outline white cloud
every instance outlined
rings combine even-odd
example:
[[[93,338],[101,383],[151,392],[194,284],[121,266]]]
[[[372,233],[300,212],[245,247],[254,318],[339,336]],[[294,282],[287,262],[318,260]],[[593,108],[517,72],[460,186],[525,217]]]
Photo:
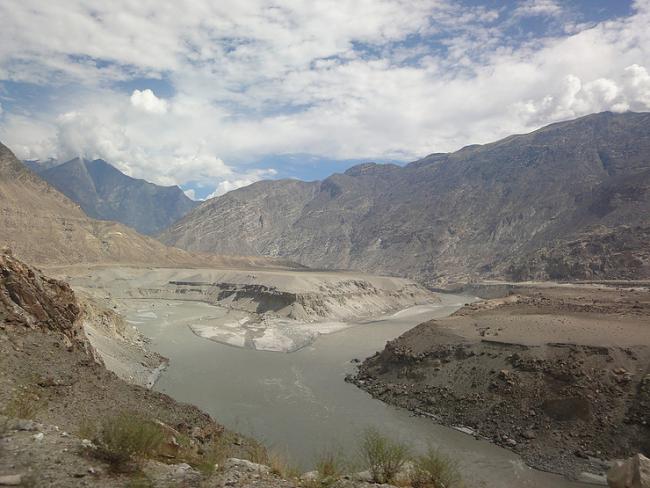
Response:
[[[206,197],[206,200],[219,196],[239,188],[245,187],[263,179],[271,177],[277,174],[276,170],[272,169],[267,169],[263,170],[254,170],[240,177],[236,178],[223,180],[219,182],[215,190],[211,194]]]
[[[220,182],[214,192],[207,196],[206,200],[222,195],[231,191],[242,187],[247,186],[255,182],[253,179],[244,178],[246,179],[226,180]]]
[[[561,14],[563,11],[562,7],[554,0],[528,0],[521,3],[515,10],[515,15],[523,17],[528,16],[548,15],[552,16]]]
[[[131,105],[140,110],[151,113],[158,114],[163,114],[167,112],[168,105],[166,101],[157,97],[150,88],[142,91],[135,89],[130,97]]]
[[[647,110],[650,105],[650,75],[647,69],[644,67],[635,64],[626,68],[624,79],[625,88],[629,94],[630,103],[633,110]]]
[[[457,3],[440,0],[374,0],[354,1],[249,0],[245,2],[197,0],[179,9],[172,3],[145,0],[135,3],[122,0],[102,3],[74,0],[65,3],[34,0],[4,0],[0,5],[4,28],[0,32],[0,79],[25,80],[70,92],[71,96],[54,96],[30,114],[5,111],[0,127],[0,138],[23,157],[35,158],[84,156],[105,158],[132,175],[166,185],[200,181],[221,193],[270,175],[251,172],[249,162],[267,154],[309,153],[336,158],[392,158],[408,160],[436,151],[450,151],[471,143],[483,143],[559,120],[602,110],[650,110],[650,0],[636,1],[634,15],[593,25],[580,25],[569,35],[510,41],[501,23],[511,22],[501,10],[459,8]],[[559,2],[540,0],[520,3],[517,15],[556,15]],[[113,82],[147,77],[170,85],[169,96],[152,83],[149,88],[126,92]]]
[[[196,193],[194,189],[186,189],[188,190],[184,190],[185,195],[192,200],[197,200]]]

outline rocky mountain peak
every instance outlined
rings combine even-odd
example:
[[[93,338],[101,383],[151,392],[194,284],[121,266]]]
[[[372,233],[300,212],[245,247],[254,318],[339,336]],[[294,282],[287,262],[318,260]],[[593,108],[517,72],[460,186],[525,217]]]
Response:
[[[72,200],[80,205],[86,214],[93,218],[121,222],[144,234],[155,234],[179,219],[198,204],[187,197],[178,186],[159,186],[141,179],[133,178],[123,173],[119,169],[102,159],[91,160],[76,158],[62,164],[39,172],[41,177]]]

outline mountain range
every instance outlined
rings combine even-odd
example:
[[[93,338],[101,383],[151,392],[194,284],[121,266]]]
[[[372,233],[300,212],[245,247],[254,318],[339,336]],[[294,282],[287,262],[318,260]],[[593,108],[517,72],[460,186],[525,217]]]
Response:
[[[121,223],[98,220],[88,217],[80,207],[29,169],[5,146],[0,143],[0,246],[8,247],[16,257],[36,265],[61,265],[103,263],[139,264],[166,266],[198,266],[275,267],[287,264],[278,260],[264,258],[232,256],[228,257],[192,253],[164,245],[155,239],[142,235]]]
[[[102,159],[92,160],[76,158],[59,165],[49,160],[43,163],[24,162],[29,168],[36,171],[42,178],[79,205],[90,218],[120,222],[146,235],[152,235],[158,233],[179,219],[199,204],[188,198],[178,186],[159,186],[141,179],[135,179],[126,175]]]
[[[316,268],[358,269],[377,273],[407,276],[433,285],[484,278],[517,279],[626,279],[650,277],[650,113],[613,114],[608,112],[550,125],[528,134],[511,136],[490,144],[469,146],[453,153],[436,153],[402,167],[394,164],[362,164],[321,181],[307,182],[295,180],[262,181],[204,202],[158,236],[162,242],[192,251],[282,256]]]

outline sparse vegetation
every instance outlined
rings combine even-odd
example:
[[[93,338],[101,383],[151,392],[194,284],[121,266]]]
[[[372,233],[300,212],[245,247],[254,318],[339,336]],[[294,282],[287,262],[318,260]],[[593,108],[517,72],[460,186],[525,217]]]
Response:
[[[85,418],[79,422],[77,430],[77,435],[82,439],[86,439],[91,440],[96,438],[98,430],[97,424],[93,422],[89,419]]]
[[[287,479],[298,478],[301,473],[299,469],[290,463],[288,455],[280,453],[276,451],[271,451],[268,456],[268,465],[271,469],[271,473],[282,478]]]
[[[226,459],[233,456],[232,443],[232,435],[225,433],[211,441],[209,445],[203,448],[201,454],[195,454],[186,461],[193,466],[206,476],[212,474],[218,467],[222,466]],[[184,447],[184,442],[179,441],[180,445]]]
[[[361,457],[371,474],[373,481],[377,483],[391,483],[409,459],[410,452],[409,447],[403,442],[393,440],[389,438],[373,428],[369,428],[364,431],[359,448]]]
[[[414,459],[414,468],[411,474],[411,483],[414,488],[460,488],[464,487],[461,475],[456,462],[443,453],[430,446],[426,453]]]
[[[33,419],[38,411],[44,406],[44,401],[39,394],[37,385],[30,383],[26,383],[18,386],[10,399],[2,410],[2,413],[8,417],[24,419]]]
[[[164,438],[163,432],[159,425],[149,420],[131,414],[123,413],[105,420],[93,440],[96,446],[95,453],[98,457],[109,463],[115,470],[122,470],[131,462],[155,456]]]
[[[321,456],[315,465],[321,480],[336,478],[340,476],[343,472],[343,463],[338,453],[334,451],[326,451]]]
[[[316,470],[319,476],[315,479],[306,481],[302,483],[303,488],[328,488],[334,485],[336,482],[344,472],[344,464],[339,455],[335,450],[329,450],[323,452],[316,461]]]
[[[143,473],[139,472],[134,475],[134,477],[130,480],[129,480],[126,486],[128,488],[153,488],[155,487],[154,483]]]
[[[246,447],[246,451],[243,456],[248,460],[255,463],[269,465],[269,454],[267,448],[260,442],[252,438]]]

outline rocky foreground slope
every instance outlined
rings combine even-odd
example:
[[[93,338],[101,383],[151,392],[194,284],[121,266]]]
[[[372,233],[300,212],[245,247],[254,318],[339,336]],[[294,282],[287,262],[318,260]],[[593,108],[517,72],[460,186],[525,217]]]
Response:
[[[287,180],[260,182],[205,202],[161,235],[162,242],[189,250],[283,256],[313,267],[351,269],[410,277],[433,285],[476,277],[581,279],[650,278],[649,241],[645,238],[650,230],[650,113],[602,113],[546,127],[529,134],[512,136],[492,144],[469,146],[451,154],[433,154],[406,166],[365,164],[315,183]]]
[[[139,234],[125,225],[112,222],[94,220],[85,215],[81,208],[24,166],[5,145],[0,144],[0,244],[11,248],[17,257],[41,265],[59,265],[85,263],[107,263],[150,264],[172,266],[182,264],[186,265],[237,266],[243,267],[258,266],[282,266],[288,263],[261,258],[229,257],[198,255],[166,246],[153,239]]]
[[[90,218],[120,222],[146,235],[153,235],[163,230],[186,214],[198,204],[187,197],[178,186],[163,187],[140,179],[131,178],[103,160],[88,160],[77,158],[50,168],[39,168],[33,164],[29,167],[41,169],[39,176],[80,206]]]
[[[423,323],[386,345],[385,349],[365,361],[351,380],[377,398],[404,407],[448,425],[461,426],[478,436],[483,436],[517,452],[532,466],[576,477],[583,471],[601,475],[607,468],[606,460],[625,457],[640,451],[650,454],[650,289],[646,287],[629,288],[582,286],[521,286],[512,288],[508,296],[467,305],[447,319]]]
[[[46,277],[4,252],[0,256],[0,410],[7,415],[24,419],[1,419],[7,431],[0,445],[0,475],[21,475],[30,486],[83,486],[91,483],[100,486],[126,486],[130,476],[108,477],[106,464],[84,455],[81,440],[68,435],[80,432],[85,423],[96,422],[121,412],[130,412],[159,420],[191,436],[193,428],[209,437],[221,435],[225,430],[196,408],[177,403],[168,397],[125,382],[104,367],[103,362],[86,336],[84,328],[84,307],[67,284]]]

